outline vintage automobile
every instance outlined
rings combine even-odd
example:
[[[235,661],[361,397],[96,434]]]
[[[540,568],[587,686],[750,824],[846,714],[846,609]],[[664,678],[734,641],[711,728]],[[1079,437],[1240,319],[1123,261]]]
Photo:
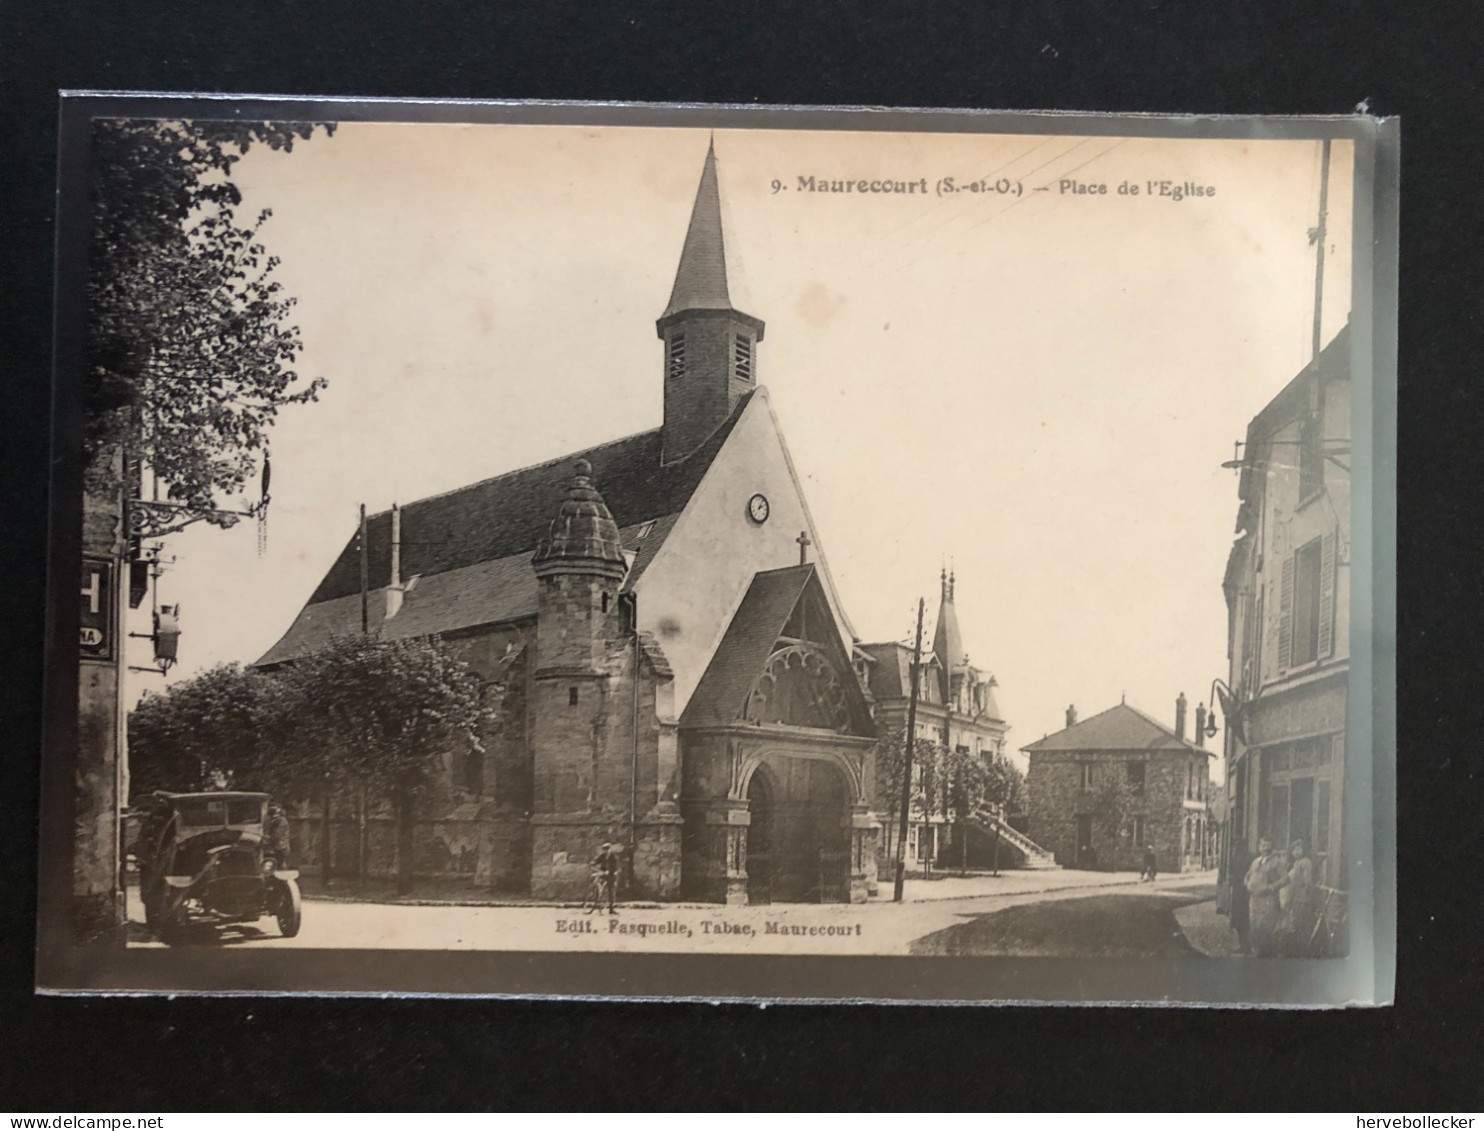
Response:
[[[283,938],[297,936],[302,922],[302,907],[297,871],[286,869],[287,825],[280,812],[271,814],[269,794],[241,792],[174,793],[156,792],[136,807],[141,824],[136,853],[140,876],[140,891],[147,924],[162,941],[172,944],[188,941],[194,926],[254,923],[267,914],[274,917]]]

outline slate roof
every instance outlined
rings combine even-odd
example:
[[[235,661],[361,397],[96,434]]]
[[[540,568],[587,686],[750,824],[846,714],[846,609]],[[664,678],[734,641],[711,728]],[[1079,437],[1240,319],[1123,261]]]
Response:
[[[662,318],[687,309],[727,310],[732,307],[728,283],[714,144],[707,153],[671,296]]]
[[[1187,750],[1215,756],[1212,752],[1176,737],[1173,731],[1150,716],[1126,704],[1120,704],[1021,748],[1026,753],[1046,751],[1100,751]]]
[[[909,698],[910,694],[912,648],[897,642],[872,642],[855,645],[858,649],[877,661],[868,674],[870,693],[877,699]],[[927,669],[935,666],[942,669],[935,653],[927,652],[923,656],[924,679],[921,691],[923,701],[928,701],[927,687],[930,679]],[[933,680],[941,693],[941,678]]]
[[[738,721],[747,701],[793,611],[802,600],[812,599],[827,617],[830,609],[813,563],[756,573],[751,583],[682,716],[681,726],[727,725]],[[831,630],[819,645],[829,651],[851,703],[855,734],[872,734],[868,710],[839,636]]]
[[[943,665],[943,689],[946,697],[948,691],[949,673],[961,670],[964,664],[965,652],[951,589],[945,584],[941,600],[933,644],[933,651]]]
[[[577,460],[587,459],[594,479],[619,527],[622,546],[635,557],[624,585],[632,586],[654,558],[754,394],[742,396],[726,422],[687,459],[665,465],[660,462],[662,429],[651,430],[405,505],[401,509],[401,571],[403,580],[416,579],[396,617],[383,623],[386,587],[390,584],[391,511],[367,517],[369,629],[393,640],[533,617],[536,612],[536,580],[530,560],[564,502]],[[333,636],[361,632],[359,533],[354,533],[286,634],[255,663],[260,667],[283,663],[320,647]],[[648,522],[654,525],[642,540],[638,533]]]
[[[666,465],[661,463],[662,429],[654,429],[475,483],[466,487],[404,505],[401,509],[402,577],[443,572],[535,550],[564,502],[576,460],[587,459],[592,466],[592,478],[621,530],[682,512],[754,394],[754,389],[743,395],[726,421],[690,457]],[[310,599],[311,604],[360,592],[360,569],[357,536],[355,532]],[[391,520],[389,511],[368,517],[369,588],[384,588],[390,581]]]

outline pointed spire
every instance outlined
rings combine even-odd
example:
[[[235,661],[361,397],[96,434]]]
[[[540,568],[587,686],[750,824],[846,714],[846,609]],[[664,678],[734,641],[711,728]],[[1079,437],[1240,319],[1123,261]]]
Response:
[[[732,309],[727,273],[713,133],[703,168],[671,296],[662,318],[690,309],[725,310]]]
[[[941,596],[933,649],[942,664],[945,700],[951,693],[952,676],[955,670],[959,670],[965,665],[965,655],[953,597],[953,580],[945,566],[940,574]]]

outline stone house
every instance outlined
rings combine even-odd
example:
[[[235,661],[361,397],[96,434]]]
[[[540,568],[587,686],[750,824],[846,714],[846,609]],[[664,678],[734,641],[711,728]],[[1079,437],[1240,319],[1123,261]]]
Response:
[[[1193,741],[1185,737],[1186,701],[1183,694],[1177,699],[1175,728],[1171,729],[1125,702],[1079,722],[1074,706],[1068,708],[1065,728],[1023,748],[1028,757],[1029,835],[1066,867],[1106,870],[1140,869],[1145,847],[1153,844],[1158,869],[1163,872],[1197,870],[1210,866],[1206,829],[1212,753],[1203,747],[1206,709],[1198,706]]]
[[[875,888],[874,725],[851,665],[851,633],[767,391],[758,381],[763,322],[731,302],[714,149],[707,154],[670,299],[657,323],[665,413],[660,427],[370,516],[346,546],[285,634],[257,663],[266,670],[292,662],[338,634],[367,630],[389,638],[439,636],[481,675],[501,707],[482,756],[450,760],[441,787],[424,800],[414,871],[538,897],[580,898],[588,883],[588,862],[605,840],[625,848],[628,895],[737,903],[776,900],[863,900]],[[388,832],[364,830],[375,799],[319,833],[305,823],[306,865],[390,871]]]

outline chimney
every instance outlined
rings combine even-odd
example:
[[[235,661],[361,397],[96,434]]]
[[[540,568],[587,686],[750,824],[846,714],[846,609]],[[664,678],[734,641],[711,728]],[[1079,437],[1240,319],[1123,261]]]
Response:
[[[386,619],[392,619],[400,610],[404,596],[401,575],[401,519],[399,506],[394,503],[391,509],[390,579],[386,594]]]
[[[1207,711],[1204,704],[1198,704],[1195,714],[1195,726],[1194,739],[1197,746],[1204,748],[1206,737],[1206,731]]]
[[[1069,705],[1066,709],[1065,718],[1066,716],[1066,727],[1070,728],[1076,724],[1077,720],[1077,711],[1074,705]]]
[[[1187,699],[1182,691],[1176,700],[1175,711],[1175,736],[1181,741],[1185,741],[1185,734],[1187,707]]]

